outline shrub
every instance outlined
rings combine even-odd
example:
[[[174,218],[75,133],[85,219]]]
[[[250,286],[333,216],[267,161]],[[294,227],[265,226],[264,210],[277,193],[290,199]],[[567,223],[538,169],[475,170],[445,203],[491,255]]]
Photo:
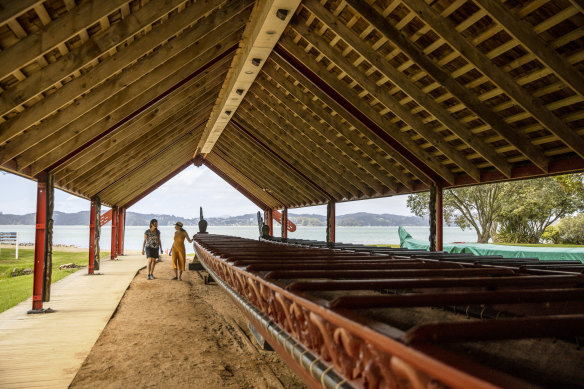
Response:
[[[559,230],[556,227],[552,226],[548,226],[542,235],[542,239],[544,242],[556,244],[560,244],[562,241]]]
[[[557,227],[561,241],[562,243],[571,244],[584,245],[584,214],[579,214],[575,216],[569,216],[563,219],[558,223]]]

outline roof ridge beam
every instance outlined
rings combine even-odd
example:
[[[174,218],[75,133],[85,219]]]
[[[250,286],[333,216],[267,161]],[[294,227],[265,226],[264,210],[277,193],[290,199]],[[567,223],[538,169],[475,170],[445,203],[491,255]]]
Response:
[[[226,78],[206,128],[194,155],[209,153],[256,78],[285,29],[299,5],[301,0],[258,0],[253,10],[248,24],[245,29],[239,50],[232,63],[230,71]]]

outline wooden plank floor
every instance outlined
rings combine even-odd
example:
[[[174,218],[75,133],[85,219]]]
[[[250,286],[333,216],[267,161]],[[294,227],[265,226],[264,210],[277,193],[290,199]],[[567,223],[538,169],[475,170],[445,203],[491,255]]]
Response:
[[[138,255],[120,257],[119,261],[102,260],[101,275],[91,276],[86,275],[87,270],[83,269],[52,285],[51,301],[43,304],[45,308],[52,307],[56,312],[48,314],[26,315],[32,304],[30,299],[0,314],[0,388],[28,388],[32,387],[55,388],[67,388],[109,320],[137,271],[146,265],[145,257]]]

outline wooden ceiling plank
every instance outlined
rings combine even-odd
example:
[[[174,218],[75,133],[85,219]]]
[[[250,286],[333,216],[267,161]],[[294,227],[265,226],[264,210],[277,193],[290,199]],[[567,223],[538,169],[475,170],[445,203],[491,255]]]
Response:
[[[397,116],[436,147],[468,174],[478,182],[480,178],[480,170],[469,161],[465,155],[459,152],[445,141],[441,135],[435,132],[435,129],[424,122],[422,118],[411,113],[407,107],[401,105],[395,97],[389,95],[385,89],[380,87],[370,78],[353,65],[347,58],[343,57],[339,51],[331,46],[321,37],[315,34],[313,30],[302,23],[296,23],[291,27],[318,50],[326,56],[337,66],[359,84],[363,88]]]
[[[584,97],[584,76],[580,73],[566,61],[562,55],[552,48],[535,32],[532,26],[517,17],[513,12],[497,2],[482,0],[476,0],[477,4],[481,7],[499,24],[525,48],[535,54],[539,61],[552,70],[555,75],[562,80],[577,94]]]
[[[110,202],[116,204],[123,197],[136,192],[138,189],[157,181],[169,174],[169,172],[173,171],[175,166],[179,166],[191,159],[187,152],[194,150],[196,143],[184,141],[177,143],[172,153],[160,153],[154,158],[146,162],[139,168],[132,172],[122,179],[114,183],[112,183],[106,188],[100,188],[97,192],[86,193],[91,197],[98,194],[104,202],[111,198]]]
[[[233,137],[226,128],[223,133],[227,139],[232,139],[231,145],[227,146],[224,141],[215,144],[214,151],[228,160],[241,171],[245,172],[257,182],[261,182],[267,190],[279,191],[281,198],[292,199],[293,202],[309,202],[313,196],[298,183],[289,170],[282,166],[277,164],[277,161],[270,159],[265,155],[250,152],[238,144],[239,139]]]
[[[347,128],[347,124],[343,123],[339,115],[334,116],[329,113],[317,102],[304,93],[288,79],[277,73],[274,68],[266,66],[262,70],[282,87],[323,120],[327,122],[329,126],[342,135],[353,144],[368,155],[369,157],[406,186],[413,189],[413,183],[410,177],[404,173],[390,161],[384,158],[384,155],[376,150],[374,145],[369,145],[366,140],[360,138],[357,133]],[[263,75],[261,81],[267,82]]]
[[[245,128],[243,128],[241,124],[232,119],[230,122],[231,127],[239,131],[250,142],[282,162],[289,169],[293,171],[305,181],[307,185],[309,185],[319,192],[319,194],[325,198],[334,199],[335,197],[328,192],[321,183],[316,183],[319,182],[314,180],[302,173],[294,163],[291,163],[279,153],[274,150],[272,146],[263,142]]]
[[[286,142],[283,137],[273,134],[267,129],[268,125],[268,119],[264,118],[260,122],[252,113],[248,112],[241,106],[238,112],[235,120],[249,130],[264,143],[269,145],[280,155],[300,170],[315,182],[320,182],[328,192],[333,194],[335,199],[351,198],[352,194],[348,191],[344,185],[339,185],[338,181],[334,181],[332,176],[328,175],[322,166],[313,163],[313,161],[306,158],[302,158],[302,153],[298,151],[295,147],[289,144],[290,140]],[[338,190],[339,186],[344,190]],[[251,118],[248,122],[247,117]],[[251,124],[252,119],[254,124]]]
[[[142,39],[135,43],[137,49],[133,50],[129,47],[104,61],[83,76],[67,84],[50,96],[44,99],[42,104],[37,104],[14,118],[0,125],[2,132],[0,143],[21,132],[43,119],[47,118],[43,124],[43,128],[50,127],[59,128],[74,120],[98,104],[144,78],[150,73],[161,73],[157,69],[162,66],[168,67],[167,71],[169,75],[187,62],[194,55],[178,55],[192,49],[194,45],[201,44],[209,32],[210,26],[219,27],[233,18],[226,10],[214,13],[194,28],[193,34],[185,34],[163,46],[159,50],[124,70],[121,75],[102,84],[84,96],[82,100],[83,104],[77,102],[69,106],[52,116],[48,117],[68,102],[74,100],[93,87],[120,70],[118,63],[123,67],[133,62],[142,55],[158,45],[167,34],[158,35],[159,42]],[[220,41],[224,35],[216,34],[201,46],[208,48]],[[241,25],[235,22],[224,27],[225,35],[236,32]],[[36,135],[37,143],[41,141],[44,133],[40,133],[37,126]],[[239,22],[244,24],[245,17],[239,15]],[[167,32],[167,28],[161,31]]]
[[[243,175],[236,171],[233,167],[229,165],[213,152],[206,157],[203,163],[217,174],[217,171],[211,168],[208,163],[212,164],[213,166],[220,170],[223,174],[231,179],[231,181],[236,182],[255,196],[260,199],[265,203],[273,207],[283,206],[283,204],[267,192],[263,191],[261,187]],[[223,178],[223,176],[218,174],[219,176]]]
[[[262,164],[273,167],[277,175],[272,177],[284,179],[290,183],[298,193],[305,196],[305,200],[309,202],[315,199],[323,200],[327,198],[326,194],[322,193],[318,188],[314,186],[294,169],[293,169],[281,159],[276,157],[273,153],[262,153],[259,149],[259,145],[236,128],[237,127],[231,122],[226,128],[226,139],[231,139],[232,141],[239,142],[236,146],[241,155],[246,155],[251,159],[256,159],[260,161],[260,173]],[[228,148],[232,145],[224,145],[225,142],[221,141],[221,145]],[[283,177],[286,174],[287,178]]]
[[[27,33],[22,26],[15,17],[7,22],[7,24],[17,38],[21,39],[25,38],[28,34]]]
[[[198,69],[216,58],[229,52],[233,46],[234,42],[223,42],[229,46],[218,45],[204,52],[198,57],[186,64],[181,59],[178,64],[173,61],[160,67],[116,94],[107,99],[61,129],[51,137],[51,142],[43,141],[43,145],[48,149],[51,145],[53,149],[58,146],[60,156],[67,155],[102,133],[107,129],[126,119],[136,111],[136,107],[141,107],[149,103],[193,74],[192,69]],[[203,74],[209,73],[213,69],[206,69]],[[77,129],[83,129],[83,131],[74,132]],[[229,60],[229,55],[222,60]]]
[[[256,80],[256,83],[261,86],[273,96],[280,101],[281,104],[287,106],[290,111],[298,116],[301,120],[312,128],[320,135],[334,146],[330,151],[337,149],[347,156],[348,162],[359,167],[371,176],[366,182],[361,173],[362,180],[376,190],[377,192],[382,194],[386,192],[389,187],[394,193],[397,189],[397,184],[388,176],[382,171],[378,170],[378,168],[370,163],[370,159],[366,157],[360,152],[354,150],[352,145],[346,145],[345,139],[339,138],[333,132],[330,127],[313,118],[310,112],[305,112],[302,105],[292,100],[292,96],[285,95],[283,91],[266,80]],[[378,180],[382,185],[377,184]]]
[[[147,128],[152,128],[157,126],[164,122],[169,117],[186,114],[200,106],[206,107],[209,100],[215,97],[216,91],[211,90],[198,96],[194,100],[190,100],[190,93],[196,93],[197,87],[192,86],[183,91],[173,99],[167,99],[162,102],[151,107],[148,111],[134,120],[129,122],[117,131],[109,135],[102,140],[93,144],[81,153],[52,171],[56,181],[61,181],[66,180],[69,175],[78,173],[87,163],[96,164],[98,160],[98,155],[106,155],[109,150],[121,147],[135,135],[148,131]],[[214,81],[219,84],[219,78]]]
[[[279,43],[286,51],[299,60],[312,72],[342,95],[350,104],[361,112],[390,136],[402,145],[416,157],[425,164],[443,179],[450,183],[454,183],[454,176],[452,172],[439,161],[425,151],[406,134],[402,133],[398,127],[356,95],[354,91],[350,88],[342,81],[338,79],[325,69],[310,56],[306,55],[302,49],[293,42],[294,41],[285,35]],[[436,141],[441,141],[441,138],[437,137]]]
[[[69,145],[72,141],[79,145],[79,139],[86,139],[82,132],[72,138],[63,137],[59,132],[53,136],[48,138],[41,144],[36,145],[23,153],[18,158],[19,165],[24,166],[33,165],[33,170],[50,166],[55,162],[62,158],[63,151],[68,150]],[[226,72],[219,66],[212,68],[211,72],[195,78],[191,80],[177,90],[170,100],[176,100],[177,103],[186,98],[185,91],[191,88],[199,88],[198,93],[204,94],[216,88],[216,84],[217,78],[221,77]],[[149,111],[155,110],[160,111],[158,108],[159,104],[155,104],[128,123],[128,126],[124,125],[114,132],[125,131],[132,123],[148,116]],[[166,103],[163,108],[170,105],[170,103]],[[163,114],[158,112],[160,117]],[[51,144],[55,147],[50,148]]]
[[[537,166],[546,172],[550,160],[545,157],[541,150],[532,144],[528,138],[506,123],[503,119],[493,112],[474,94],[455,80],[452,76],[437,65],[394,27],[372,7],[363,2],[352,0],[347,0],[348,4],[362,17],[376,28],[391,42],[416,63],[440,85],[444,87],[467,107],[476,114],[495,131],[529,159]],[[346,42],[345,34],[331,26]],[[371,64],[378,66],[377,62],[381,62],[379,58],[375,57],[376,61]],[[321,9],[319,15],[323,13]]]
[[[176,143],[195,136],[196,133],[202,131],[198,127],[204,124],[204,120],[200,119],[187,125],[183,120],[183,127],[178,129],[176,125],[166,129],[162,129],[158,139],[151,137],[142,142],[136,141],[132,148],[128,148],[128,152],[124,155],[123,151],[116,154],[112,153],[111,157],[104,163],[99,168],[93,169],[78,179],[69,184],[70,187],[81,188],[86,191],[93,191],[99,188],[106,188],[122,179],[139,168],[164,150],[171,153],[170,147],[176,145]],[[141,143],[145,147],[138,147]]]
[[[257,198],[254,194],[247,190],[244,186],[239,184],[236,180],[232,179],[229,175],[225,174],[222,170],[213,165],[207,158],[203,163],[208,168],[239,192],[261,209],[265,210],[268,209],[272,209],[272,207],[276,206],[276,202],[270,203],[266,203]]]
[[[126,68],[131,72],[138,66],[127,68],[140,58],[190,25],[196,23],[193,27],[166,45],[168,59],[212,32],[216,28],[233,16],[230,11],[237,15],[243,8],[243,2],[236,2],[239,6],[216,12],[208,19],[200,21],[204,15],[222,3],[225,0],[215,0],[211,2],[197,3],[203,6],[194,5],[184,12],[174,16],[170,22],[159,25],[148,34],[148,39],[140,39],[133,44],[122,48],[113,55],[106,58],[86,73],[72,80],[49,96],[43,99],[41,104],[37,104],[27,109],[27,112],[15,117],[16,127],[22,130],[55,112],[63,106],[81,96],[109,78],[114,74]],[[18,95],[19,99],[5,106],[0,111],[4,112],[13,109],[13,103],[19,104],[33,96]],[[128,85],[134,81],[130,80],[123,81],[122,85]],[[144,74],[151,69],[142,66]],[[150,61],[150,66],[155,67],[158,63]],[[8,130],[11,131],[9,125],[5,124]],[[136,77],[142,76],[137,72]],[[167,50],[172,47],[175,50]]]
[[[342,23],[338,22],[335,17],[316,1],[312,0],[307,0],[303,5],[316,15],[318,19],[330,28],[338,35],[362,57],[373,66],[390,81],[410,97],[415,102],[444,125],[461,140],[504,174],[510,175],[511,165],[479,137],[471,132],[468,128],[451,115],[428,94],[419,89],[411,80],[401,72],[393,67],[355,33]],[[320,45],[314,45],[319,49],[326,43],[323,39]],[[328,57],[335,62],[336,58]],[[335,52],[330,49],[330,53]],[[478,169],[476,173],[478,178]]]
[[[2,7],[0,7],[0,21],[8,21],[12,19],[16,18],[20,16],[34,8],[40,4],[44,3],[45,0],[20,0],[16,1],[9,1],[3,2]]]
[[[24,80],[0,95],[0,114],[4,116],[10,109],[24,103],[50,88],[58,80],[62,80],[78,72],[104,54],[129,39],[160,18],[161,13],[168,12],[184,0],[171,0],[172,3],[155,1],[148,3],[122,22],[114,24],[104,32],[94,36],[86,43],[75,47],[65,56],[34,73]],[[57,44],[57,48],[62,47],[65,43]]]
[[[543,125],[549,131],[558,136],[560,140],[580,156],[584,158],[584,138],[578,135],[559,118],[550,111],[540,102],[532,97],[530,93],[520,87],[510,75],[499,68],[475,47],[470,44],[463,36],[456,32],[450,22],[441,18],[435,11],[422,0],[402,0],[411,9],[453,48],[485,75],[519,105]]]
[[[99,6],[96,6],[97,0],[86,2],[58,19],[52,22],[41,2],[34,6],[35,11],[46,27],[28,36],[16,44],[8,48],[0,53],[0,79],[31,62],[53,49],[61,43],[65,42],[89,26],[95,23],[101,18],[115,11],[129,0],[99,0]]]
[[[321,100],[358,131],[380,148],[384,152],[403,166],[416,177],[427,184],[433,183],[428,177],[409,160],[403,156],[365,125],[316,85],[312,82],[279,55],[274,55],[269,59],[271,60],[299,82],[313,94]],[[269,71],[272,69],[266,69]]]
[[[72,185],[76,187],[83,187],[86,182],[90,181],[97,182],[100,176],[107,174],[107,169],[113,168],[116,175],[120,174],[124,171],[131,168],[134,163],[148,157],[152,152],[156,152],[167,139],[171,139],[191,128],[196,128],[200,123],[200,115],[208,113],[212,99],[211,99],[204,105],[192,110],[193,112],[184,116],[177,117],[172,120],[153,127],[148,131],[144,131],[140,136],[136,137],[132,136],[119,142],[115,142],[115,146],[102,150],[96,157],[83,167],[79,168],[65,180],[54,177],[63,186]],[[213,97],[217,97],[215,92]]]
[[[254,101],[261,102],[266,110],[273,110],[270,112],[266,112],[266,116],[274,116],[275,121],[285,123],[291,128],[287,134],[295,133],[303,137],[304,142],[313,143],[322,151],[318,152],[324,152],[328,159],[327,167],[337,166],[338,169],[342,169],[348,181],[350,182],[364,194],[368,194],[372,189],[368,184],[362,181],[363,171],[359,170],[348,157],[343,156],[340,151],[332,145],[327,143],[320,135],[315,134],[306,126],[300,122],[300,118],[294,116],[292,112],[288,111],[278,103],[274,97],[268,96],[264,93],[254,93]]]
[[[213,147],[213,153],[235,169],[239,173],[260,187],[264,191],[268,193],[281,203],[284,204],[288,204],[295,201],[289,199],[288,194],[293,191],[288,190],[288,191],[281,189],[278,184],[273,184],[267,181],[266,177],[263,175],[250,170],[247,164],[235,165],[232,160],[227,157],[219,145],[216,144],[217,148]]]
[[[296,10],[302,0],[258,0],[256,3],[244,32],[240,48],[233,62],[207,126],[197,149],[202,155],[210,152],[232,115],[236,110],[261,69]]]

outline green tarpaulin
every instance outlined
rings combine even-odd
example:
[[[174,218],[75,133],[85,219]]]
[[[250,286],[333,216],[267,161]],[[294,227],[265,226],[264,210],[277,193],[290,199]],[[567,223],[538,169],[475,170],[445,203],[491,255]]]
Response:
[[[499,255],[510,258],[538,258],[541,260],[548,260],[552,261],[559,260],[578,260],[584,263],[584,247],[580,248],[565,248],[510,246],[491,244],[467,243],[456,243],[454,244],[444,244],[443,250],[450,253],[471,253],[477,255]],[[399,227],[398,232],[400,239],[400,247],[417,250],[429,250],[429,243],[426,241],[414,239],[403,227]]]

